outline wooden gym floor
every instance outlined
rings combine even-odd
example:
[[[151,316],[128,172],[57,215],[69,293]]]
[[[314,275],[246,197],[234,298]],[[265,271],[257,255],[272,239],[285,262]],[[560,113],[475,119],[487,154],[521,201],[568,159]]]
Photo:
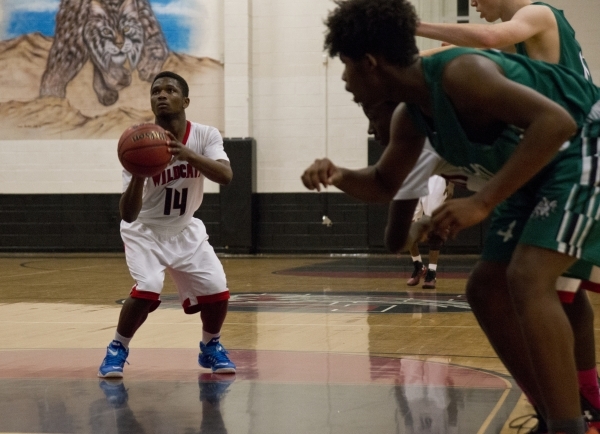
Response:
[[[532,411],[486,341],[464,299],[464,283],[475,257],[441,255],[436,291],[405,286],[412,268],[407,256],[308,256],[222,257],[232,297],[221,339],[239,369],[235,376],[214,375],[196,365],[201,328],[198,315],[185,315],[179,306],[171,279],[167,277],[161,308],[155,311],[133,339],[123,381],[100,381],[95,375],[115,330],[121,302],[133,285],[122,254],[71,255],[1,255],[0,263],[0,433],[202,433],[206,434],[435,433],[466,434],[517,433],[507,422]],[[596,311],[600,300],[596,294],[589,294]]]

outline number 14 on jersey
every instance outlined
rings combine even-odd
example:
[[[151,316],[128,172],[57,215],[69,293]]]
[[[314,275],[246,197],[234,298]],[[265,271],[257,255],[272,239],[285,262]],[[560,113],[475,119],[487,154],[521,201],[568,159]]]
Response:
[[[181,192],[176,189],[170,188],[166,188],[165,191],[166,192],[164,208],[164,215],[171,215],[171,210],[179,210],[179,215],[183,215],[186,211],[187,195],[187,188],[183,188]]]

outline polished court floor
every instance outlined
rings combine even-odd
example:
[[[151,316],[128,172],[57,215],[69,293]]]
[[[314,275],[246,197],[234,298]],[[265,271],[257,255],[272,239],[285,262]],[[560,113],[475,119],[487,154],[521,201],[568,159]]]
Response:
[[[411,270],[408,257],[380,256],[297,256],[222,257],[232,297],[221,339],[238,367],[237,375],[215,375],[197,366],[198,342],[202,333],[198,315],[185,315],[179,306],[171,279],[167,277],[162,304],[133,339],[123,381],[102,381],[95,374],[115,329],[120,307],[132,284],[122,254],[74,255],[2,255],[0,263],[0,433],[158,433],[271,434],[438,433],[465,434],[518,433],[508,423],[533,412],[486,341],[464,299],[464,283],[475,257],[441,257],[436,291],[405,286]],[[596,294],[589,294],[596,311],[600,300]]]

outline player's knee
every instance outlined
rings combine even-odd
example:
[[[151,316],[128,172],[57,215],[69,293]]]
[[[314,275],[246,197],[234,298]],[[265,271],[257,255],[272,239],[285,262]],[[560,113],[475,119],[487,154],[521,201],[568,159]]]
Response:
[[[524,288],[531,287],[535,286],[538,280],[536,277],[536,273],[532,273],[528,267],[525,267],[511,263],[508,267],[506,273],[507,283],[512,293],[517,293],[520,291],[519,288]]]
[[[429,249],[431,250],[435,250],[439,251],[443,245],[444,244],[444,240],[439,234],[432,232],[430,232],[428,236],[428,241]]]
[[[465,292],[466,297],[469,304],[474,311],[486,305],[486,297],[484,296],[483,283],[482,279],[477,270],[474,270],[467,282]]]
[[[467,282],[466,289],[466,296],[469,303],[473,310],[480,309],[492,309],[496,306],[500,306],[505,302],[510,300],[506,283],[506,268],[503,266],[485,263],[480,263],[472,272]]]

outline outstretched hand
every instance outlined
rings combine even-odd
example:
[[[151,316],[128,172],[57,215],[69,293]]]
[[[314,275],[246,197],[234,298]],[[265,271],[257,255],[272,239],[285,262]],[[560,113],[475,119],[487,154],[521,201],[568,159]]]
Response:
[[[474,195],[467,198],[452,199],[445,202],[432,213],[432,220],[433,228],[439,233],[447,233],[449,238],[454,238],[461,230],[479,223],[485,219],[489,214],[491,210],[482,202],[476,199]]]
[[[310,166],[306,169],[301,177],[303,184],[307,189],[321,191],[321,185],[326,188],[330,185],[336,185],[341,181],[342,175],[341,170],[332,163],[329,159],[325,158],[326,159],[318,159]]]

